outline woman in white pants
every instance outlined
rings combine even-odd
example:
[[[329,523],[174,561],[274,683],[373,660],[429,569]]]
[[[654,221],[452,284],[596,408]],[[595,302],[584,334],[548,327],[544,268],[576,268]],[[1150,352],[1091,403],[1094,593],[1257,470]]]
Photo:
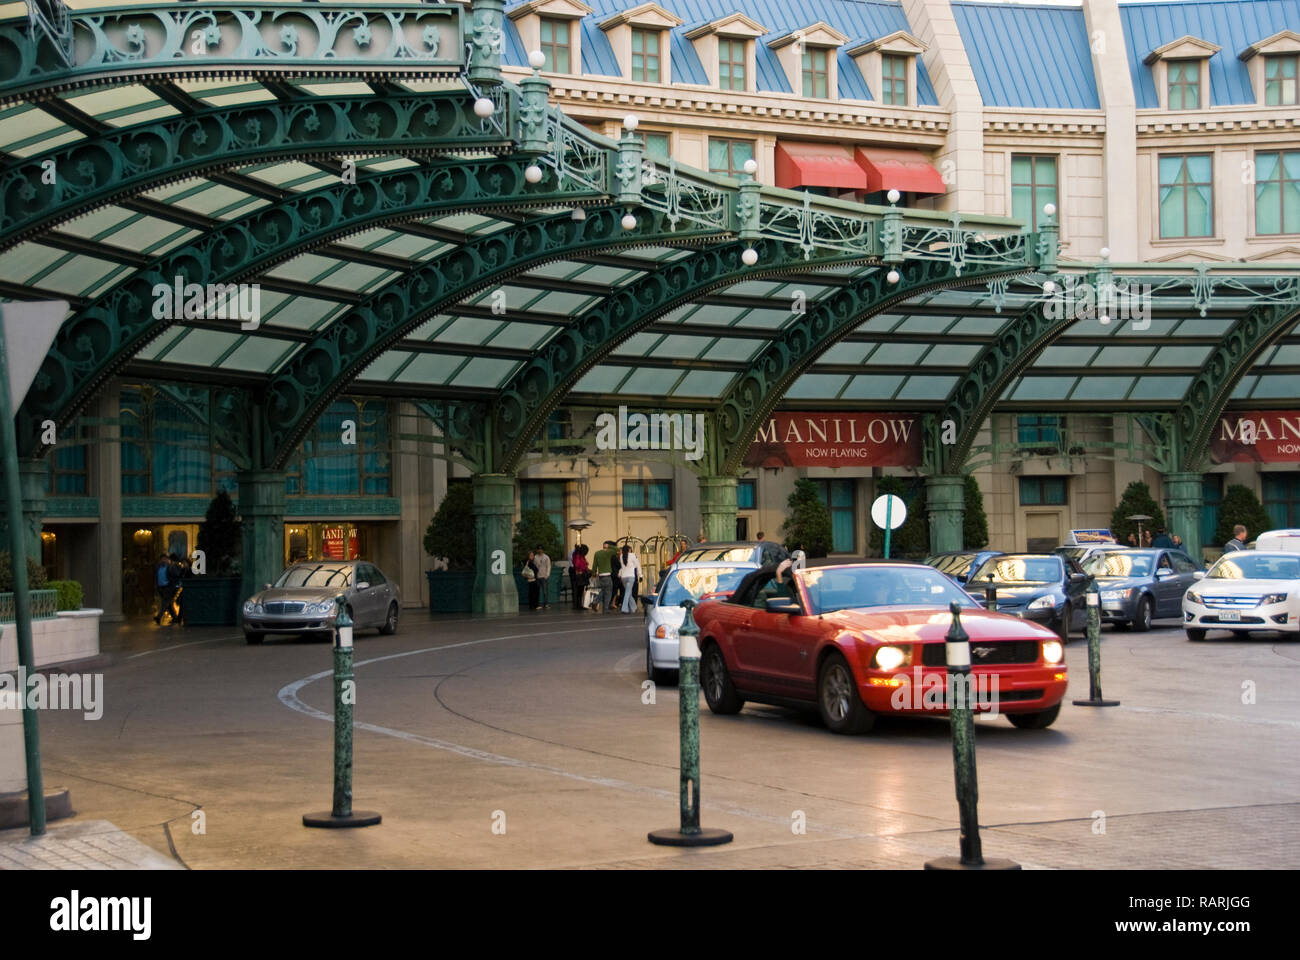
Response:
[[[624,590],[624,595],[621,609],[622,613],[626,614],[635,612],[637,602],[636,587],[640,572],[640,566],[639,559],[636,553],[630,550],[630,546],[626,544],[621,548],[618,556],[619,566],[619,574]]]

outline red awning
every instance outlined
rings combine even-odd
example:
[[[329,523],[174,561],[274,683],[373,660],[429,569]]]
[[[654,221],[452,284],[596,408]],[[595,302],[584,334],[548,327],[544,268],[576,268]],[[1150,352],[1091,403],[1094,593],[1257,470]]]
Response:
[[[869,148],[857,147],[855,156],[857,163],[866,174],[867,192],[886,191],[890,189],[921,194],[946,194],[946,187],[940,174],[919,151],[885,148]]]
[[[845,190],[867,190],[867,177],[862,168],[855,162],[850,148],[845,145],[790,142],[777,142],[775,153],[775,170],[776,186],[785,188],[824,187]]]

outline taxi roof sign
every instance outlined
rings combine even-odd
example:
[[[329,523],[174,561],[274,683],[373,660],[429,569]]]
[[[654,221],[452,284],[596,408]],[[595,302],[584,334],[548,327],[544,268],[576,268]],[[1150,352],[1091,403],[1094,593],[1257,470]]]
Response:
[[[1081,546],[1097,544],[1113,544],[1117,542],[1109,529],[1078,529],[1068,531],[1064,546]]]

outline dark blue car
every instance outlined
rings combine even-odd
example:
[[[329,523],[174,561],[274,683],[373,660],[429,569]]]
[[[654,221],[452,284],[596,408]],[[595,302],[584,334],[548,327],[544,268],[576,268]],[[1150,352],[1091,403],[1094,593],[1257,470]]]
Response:
[[[924,563],[942,572],[960,586],[965,586],[970,574],[991,557],[1003,555],[1001,551],[993,550],[983,550],[977,551],[967,550],[965,551],[953,551],[936,554],[926,558]]]

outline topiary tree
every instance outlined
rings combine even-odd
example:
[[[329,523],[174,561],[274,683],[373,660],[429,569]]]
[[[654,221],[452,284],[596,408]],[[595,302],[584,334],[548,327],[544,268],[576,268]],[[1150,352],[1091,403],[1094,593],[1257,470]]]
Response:
[[[547,555],[553,560],[559,560],[564,554],[564,545],[560,531],[545,510],[539,506],[523,511],[520,520],[516,523],[513,541],[513,562],[516,568],[521,568],[529,552],[533,550],[540,544]]]
[[[241,524],[237,521],[234,504],[228,492],[222,489],[211,501],[199,529],[196,547],[204,552],[207,572],[219,576],[234,575],[238,569],[237,559],[240,553],[241,539]]]
[[[424,549],[430,557],[446,559],[449,570],[466,570],[475,568],[476,543],[473,519],[473,493],[471,483],[456,483],[449,485],[447,492],[429,524],[423,542]]]
[[[794,488],[787,501],[788,515],[781,528],[784,537],[783,544],[790,551],[801,545],[808,557],[825,557],[829,551],[832,543],[832,526],[830,513],[826,505],[822,502],[817,484],[806,478],[796,479]]]
[[[1151,531],[1154,537],[1155,531],[1165,528],[1165,520],[1163,512],[1151,493],[1148,485],[1141,481],[1133,481],[1127,487],[1118,504],[1112,513],[1110,528],[1113,535],[1119,543],[1126,543],[1130,533],[1137,535],[1139,523],[1126,518],[1133,515],[1149,515],[1151,520],[1141,522],[1143,531]]]
[[[44,567],[28,556],[26,563],[28,586],[28,590],[43,589],[46,584],[46,573]],[[14,590],[11,556],[10,551],[0,551],[0,592],[9,593]]]
[[[1248,486],[1233,484],[1226,488],[1219,510],[1219,520],[1214,535],[1214,546],[1221,546],[1233,537],[1233,527],[1237,524],[1243,524],[1247,529],[1247,541],[1252,540],[1260,533],[1274,528],[1275,524],[1255,494]]]
[[[907,517],[902,526],[894,530],[891,536],[891,558],[923,558],[929,554],[929,530],[923,483],[899,476],[883,476],[876,483],[875,498],[888,493],[899,496],[907,506]],[[870,545],[874,554],[883,555],[884,532],[868,519],[870,526]]]
[[[989,538],[987,517],[984,508],[983,496],[978,483],[973,475],[967,475],[965,479],[963,529],[963,549],[979,549],[987,546]]]

